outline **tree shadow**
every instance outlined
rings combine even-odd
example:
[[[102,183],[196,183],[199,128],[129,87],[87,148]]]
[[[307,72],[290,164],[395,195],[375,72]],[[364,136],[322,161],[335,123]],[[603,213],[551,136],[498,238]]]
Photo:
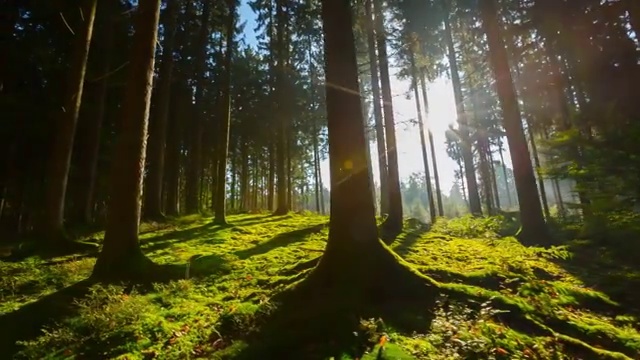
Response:
[[[323,231],[329,223],[324,223],[305,228],[279,234],[272,238],[259,244],[254,247],[248,249],[237,251],[234,254],[243,260],[252,257],[252,256],[266,253],[275,248],[282,247],[304,240],[309,235]]]
[[[211,223],[208,223],[200,226],[182,230],[172,231],[152,237],[144,239],[141,239],[141,245],[145,252],[153,252],[167,248],[178,242],[188,242],[197,240],[207,235],[211,235],[228,228],[232,227],[232,225],[219,225]]]
[[[249,226],[259,224],[277,222],[282,221],[288,219],[293,216],[289,214],[285,215],[277,215],[269,214],[267,215],[263,215],[252,217],[246,218],[241,220],[233,221],[231,225],[240,226]]]
[[[355,359],[362,358],[367,351],[373,350],[380,337],[390,328],[405,333],[426,333],[430,328],[435,306],[435,297],[424,298],[419,296],[409,300],[391,299],[383,294],[380,301],[375,301],[376,294],[355,298],[343,293],[336,293],[333,289],[316,288],[312,294],[303,295],[295,289],[277,295],[275,301],[277,306],[258,315],[259,330],[244,337],[248,345],[238,354],[234,354],[236,359],[282,359],[287,358],[314,359],[341,358],[345,355]],[[377,358],[382,358],[380,352]]]
[[[74,315],[77,311],[77,307],[74,301],[87,295],[91,286],[97,282],[87,279],[63,289],[43,297],[36,301],[25,305],[14,311],[0,316],[0,358],[9,359],[13,357],[16,352],[20,350],[20,346],[16,344],[17,341],[32,339],[40,335],[44,326],[45,327],[60,321],[66,317]]]
[[[420,226],[413,229],[400,238],[398,243],[392,248],[394,252],[402,256],[406,255],[413,247],[418,241],[421,238],[430,231],[430,227],[425,225],[424,226]]]
[[[568,248],[571,253],[571,257],[564,259],[554,259],[555,262],[581,281],[588,287],[604,293],[619,304],[626,313],[640,315],[640,263],[637,259],[637,255],[640,251],[640,246],[633,244],[625,244],[619,247],[609,246],[600,246],[593,241],[570,241]],[[630,243],[635,242],[630,239],[626,239]]]

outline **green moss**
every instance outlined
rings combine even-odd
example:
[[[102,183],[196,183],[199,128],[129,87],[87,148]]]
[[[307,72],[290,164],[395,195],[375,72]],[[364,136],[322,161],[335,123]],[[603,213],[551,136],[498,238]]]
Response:
[[[604,358],[621,359],[636,358],[640,353],[637,308],[622,305],[611,295],[589,285],[595,269],[573,261],[576,247],[526,248],[513,238],[499,236],[504,219],[481,220],[465,218],[460,220],[439,220],[432,229],[417,225],[401,236],[389,247],[400,256],[400,260],[446,296],[428,309],[432,316],[419,319],[403,307],[392,309],[394,317],[403,318],[413,325],[413,331],[390,322],[382,328],[372,325],[366,328],[338,328],[349,324],[318,321],[342,334],[359,333],[354,343],[368,350],[363,359],[378,357],[377,337],[384,333],[390,338],[382,353],[383,358],[393,359],[510,358]],[[267,214],[242,214],[227,217],[231,226],[215,226],[209,217],[197,216],[174,219],[165,224],[144,224],[141,239],[143,250],[155,262],[163,264],[182,264],[192,259],[185,279],[151,287],[93,285],[86,294],[76,299],[77,306],[71,314],[57,319],[58,325],[50,325],[42,335],[28,339],[22,353],[23,358],[61,358],[75,356],[83,358],[201,358],[230,359],[239,357],[261,340],[259,332],[279,305],[273,298],[304,278],[324,249],[328,232],[327,217],[310,214],[293,214],[275,217]],[[50,259],[30,258],[18,263],[0,263],[0,317],[53,296],[59,291],[89,277],[95,258],[70,256]],[[327,310],[320,309],[323,299],[317,299],[317,304],[300,308],[294,316],[317,313],[316,319],[330,318],[332,303],[341,299],[325,299]],[[626,281],[634,282],[627,269],[608,266],[606,274],[619,273],[617,288],[624,288]],[[308,344],[310,354],[330,344]],[[352,359],[351,353],[345,352],[333,358]],[[298,330],[292,329],[281,336],[294,336]],[[316,323],[309,323],[308,333],[313,333]],[[380,291],[390,286],[381,282]],[[99,240],[101,233],[90,235]]]

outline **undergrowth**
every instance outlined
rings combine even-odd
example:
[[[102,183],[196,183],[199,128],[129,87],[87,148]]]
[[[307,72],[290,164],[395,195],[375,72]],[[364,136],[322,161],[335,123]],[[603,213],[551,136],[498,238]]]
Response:
[[[513,237],[500,237],[507,225],[504,218],[475,219],[463,218],[452,220],[440,219],[431,227],[415,226],[401,235],[391,247],[418,271],[436,280],[444,293],[430,311],[433,315],[431,322],[422,324],[423,331],[407,332],[384,323],[384,319],[361,319],[359,327],[352,329],[369,349],[364,359],[384,358],[389,359],[519,359],[638,358],[640,354],[640,336],[638,308],[619,302],[620,292],[607,285],[589,282],[594,264],[583,264],[582,248],[572,243],[548,249],[523,247]],[[327,218],[311,214],[293,214],[277,217],[260,214],[241,214],[229,216],[230,227],[214,226],[208,217],[192,217],[173,220],[167,224],[147,224],[141,236],[144,252],[157,263],[183,263],[193,258],[187,279],[151,286],[92,285],[86,295],[76,299],[74,313],[51,324],[36,338],[23,340],[21,352],[15,357],[29,359],[58,358],[182,359],[189,358],[233,359],[251,345],[265,318],[278,306],[272,298],[290,285],[302,279],[309,270],[298,272],[291,270],[321,255],[328,235]],[[0,317],[85,279],[90,273],[96,259],[89,257],[72,257],[44,259],[33,257],[18,263],[0,262]],[[513,318],[527,319],[540,326],[536,332],[520,325]],[[607,262],[606,273],[626,270]],[[615,289],[624,287],[625,277],[621,275]]]

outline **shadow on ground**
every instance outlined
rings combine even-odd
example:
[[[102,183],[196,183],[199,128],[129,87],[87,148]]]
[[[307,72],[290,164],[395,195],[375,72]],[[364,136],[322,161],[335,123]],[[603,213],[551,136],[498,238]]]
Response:
[[[284,293],[274,300],[279,305],[273,310],[259,314],[259,330],[249,334],[236,334],[247,342],[247,346],[232,354],[237,359],[325,359],[330,358],[341,359],[345,355],[355,359],[361,359],[367,351],[373,350],[381,337],[389,327],[404,333],[427,333],[433,318],[432,310],[435,306],[435,299],[413,299],[409,301],[399,301],[376,303],[369,296],[359,301],[347,296],[337,296],[329,290],[317,289],[310,295],[301,295],[295,290]],[[400,354],[382,357],[382,352],[378,353],[378,359],[405,359],[411,357],[403,357],[402,351],[398,349]],[[225,333],[233,333],[232,329],[221,329]]]
[[[260,255],[268,252],[273,249],[286,246],[298,242],[302,241],[311,234],[318,233],[324,230],[329,223],[324,223],[301,229],[279,234],[274,237],[251,248],[244,250],[236,251],[234,254],[243,260],[256,255]]]
[[[626,312],[635,315],[640,315],[640,264],[638,257],[640,246],[633,244],[636,239],[626,239],[630,244],[621,247],[613,246],[601,246],[589,241],[575,241],[569,244],[569,249],[572,254],[571,258],[562,260],[555,260],[559,265],[579,279],[587,286],[606,294],[613,300],[619,303]]]

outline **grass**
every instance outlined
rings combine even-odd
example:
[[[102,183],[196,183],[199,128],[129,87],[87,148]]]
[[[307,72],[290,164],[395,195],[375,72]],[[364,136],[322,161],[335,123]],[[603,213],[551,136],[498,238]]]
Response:
[[[151,286],[93,284],[86,281],[96,259],[89,256],[68,256],[43,259],[34,256],[19,262],[0,262],[0,354],[2,358],[52,359],[65,358],[174,359],[197,358],[229,359],[247,357],[248,349],[265,340],[260,333],[278,309],[277,295],[305,277],[313,260],[322,254],[328,233],[327,218],[312,214],[276,216],[255,214],[229,216],[230,227],[212,226],[210,218],[193,216],[173,220],[167,224],[144,224],[141,237],[144,252],[157,263],[172,264],[193,260],[185,279]],[[401,307],[384,316],[359,319],[354,328],[342,328],[345,324],[328,322],[336,308],[320,299],[307,306],[292,310],[290,316],[318,313],[328,321],[324,325],[339,333],[353,334],[352,349],[335,351],[334,359],[352,359],[366,349],[363,359],[634,359],[640,357],[639,304],[631,288],[639,277],[629,265],[607,257],[591,257],[596,250],[585,242],[547,249],[523,247],[512,237],[500,237],[501,221],[464,219],[440,220],[430,229],[414,224],[390,246],[420,273],[434,280],[440,294],[434,304],[424,309],[430,317],[418,317]],[[319,340],[299,345],[307,351],[306,359],[320,358],[333,343]],[[312,333],[318,324],[309,323],[307,328],[282,330],[282,337],[295,337],[297,332]],[[397,326],[400,317],[411,327]],[[88,237],[99,239],[104,234],[96,233]],[[22,340],[19,347],[12,346],[15,340]],[[36,331],[45,324],[44,331]]]

